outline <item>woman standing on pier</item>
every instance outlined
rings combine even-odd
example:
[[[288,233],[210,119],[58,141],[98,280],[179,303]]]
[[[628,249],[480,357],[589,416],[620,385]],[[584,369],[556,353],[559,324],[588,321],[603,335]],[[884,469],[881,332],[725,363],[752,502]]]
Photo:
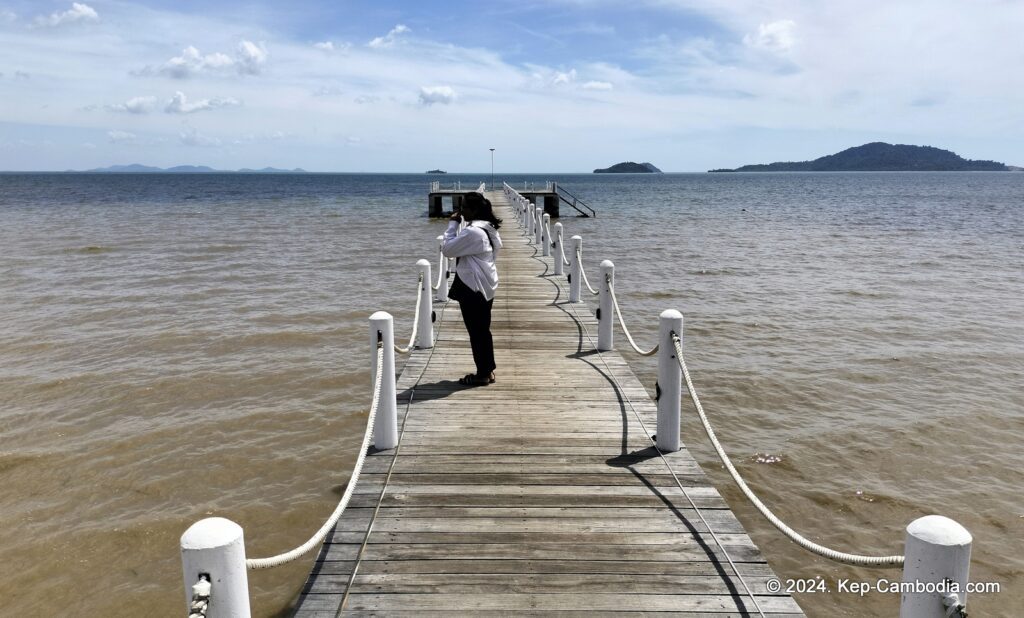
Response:
[[[456,275],[448,295],[459,302],[464,321],[469,334],[476,372],[459,379],[459,383],[469,386],[484,385],[495,382],[495,367],[493,341],[490,329],[492,304],[498,284],[498,277],[495,260],[502,243],[497,231],[502,221],[493,214],[491,202],[478,193],[469,193],[464,196],[461,212],[453,213],[443,239],[441,252],[447,257],[456,259]],[[468,224],[459,232],[459,224],[464,219]]]

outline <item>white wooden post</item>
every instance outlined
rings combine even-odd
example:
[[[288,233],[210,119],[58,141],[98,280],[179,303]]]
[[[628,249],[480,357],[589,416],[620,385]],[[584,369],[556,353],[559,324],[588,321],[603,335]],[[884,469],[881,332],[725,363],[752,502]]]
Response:
[[[598,351],[608,351],[614,349],[613,340],[614,309],[611,297],[611,288],[614,284],[614,264],[609,260],[603,260],[600,265],[601,279],[598,286],[599,296],[599,302],[598,317],[599,321],[598,332]]]
[[[423,276],[419,292],[421,296],[419,310],[419,325],[415,344],[417,348],[428,349],[433,347],[433,328],[432,317],[433,313],[432,302],[431,263],[425,259],[419,259],[416,264]]]
[[[680,450],[680,418],[682,374],[677,358],[672,335],[673,331],[682,341],[683,317],[679,311],[669,309],[662,312],[659,319],[658,384],[656,444],[662,452],[672,452]]]
[[[549,236],[550,224],[550,215],[544,212],[542,222],[542,256],[551,256],[551,240]]]
[[[558,276],[564,275],[564,264],[562,258],[564,252],[562,248],[563,236],[563,225],[559,222],[554,224],[554,243],[552,249],[554,257],[554,274]]]
[[[576,303],[581,302],[581,257],[583,238],[579,235],[575,235],[571,237],[573,247],[570,259],[571,267],[569,278],[569,302]]]
[[[243,531],[239,525],[224,518],[214,517],[201,520],[191,525],[180,538],[180,545],[186,603],[190,608],[192,597],[192,587],[199,579],[200,574],[208,575],[211,586],[211,594],[206,615],[210,618],[247,618],[251,615],[247,579],[247,573]]]
[[[543,208],[538,206],[539,207],[535,207],[535,242],[539,247],[542,241],[543,217]]]
[[[379,343],[384,347],[382,368],[383,374],[379,405],[374,426],[374,446],[379,450],[386,450],[396,447],[398,440],[398,432],[395,369],[393,317],[388,312],[378,311],[369,317],[369,331],[371,343],[371,388],[376,382],[376,370],[377,347]]]
[[[946,583],[947,589],[953,585],[959,591],[955,600],[949,595],[939,592],[925,590],[921,591],[901,592],[900,618],[942,618],[949,615],[943,598],[948,596],[947,603],[966,605],[966,589],[969,573],[972,536],[962,525],[944,516],[930,515],[915,520],[908,525],[905,546],[905,557],[902,580],[904,584],[918,587]]]
[[[449,300],[448,295],[449,286],[448,277],[448,259],[440,250],[440,248],[443,243],[443,236],[438,236],[437,238],[439,245],[439,283],[436,298],[439,301],[444,302]]]

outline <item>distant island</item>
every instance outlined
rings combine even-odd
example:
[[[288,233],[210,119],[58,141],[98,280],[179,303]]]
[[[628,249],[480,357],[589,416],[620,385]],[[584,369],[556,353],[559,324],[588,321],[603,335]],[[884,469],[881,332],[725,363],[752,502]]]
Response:
[[[812,161],[796,162],[778,162],[767,164],[746,165],[735,169],[714,169],[709,172],[765,172],[788,171],[1009,171],[1009,167],[1002,163],[984,160],[967,160],[950,151],[929,146],[895,145],[882,142],[875,142],[850,148],[835,154],[821,157]]]
[[[434,170],[429,170],[425,173],[428,174],[444,174],[448,173],[444,170],[438,169],[432,169]]]
[[[236,170],[219,170],[206,166],[200,166],[186,165],[164,168],[134,164],[128,165],[115,165],[107,167],[84,170],[89,173],[251,173],[256,174],[279,173],[309,173],[300,168],[289,170],[270,167],[259,169],[244,168]]]
[[[650,163],[622,162],[603,169],[595,169],[592,173],[662,173],[662,171]]]

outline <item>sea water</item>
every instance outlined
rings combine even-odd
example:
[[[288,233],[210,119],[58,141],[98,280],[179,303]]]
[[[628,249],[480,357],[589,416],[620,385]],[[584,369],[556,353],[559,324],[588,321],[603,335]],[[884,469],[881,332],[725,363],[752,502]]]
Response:
[[[210,515],[226,516],[244,526],[249,556],[273,555],[304,542],[331,512],[355,460],[370,400],[367,316],[380,309],[395,315],[397,340],[409,334],[415,300],[417,258],[434,259],[443,223],[425,218],[428,175],[236,175],[4,174],[0,178],[0,564],[4,612],[20,615],[175,615],[184,609],[177,537],[194,521]],[[1024,173],[946,173],[571,175],[498,175],[518,188],[555,180],[598,210],[597,218],[580,218],[563,202],[564,234],[584,236],[584,264],[593,273],[604,258],[615,261],[617,294],[628,325],[642,347],[654,344],[659,311],[674,307],[685,314],[684,349],[700,395],[720,438],[751,486],[788,524],[813,540],[847,552],[901,554],[906,524],[933,512],[954,518],[975,535],[971,580],[1001,583],[1001,592],[973,595],[969,607],[980,615],[1021,616],[1024,606]],[[826,578],[833,592],[796,595],[810,616],[894,615],[899,595],[837,593],[837,580],[899,579],[899,572],[843,567],[810,556],[777,533],[735,491],[684,401],[683,437],[782,579]],[[285,612],[304,582],[311,556],[283,568],[249,573],[256,616]],[[623,351],[639,377],[653,391],[657,364]],[[491,176],[449,174],[440,180],[473,186]]]

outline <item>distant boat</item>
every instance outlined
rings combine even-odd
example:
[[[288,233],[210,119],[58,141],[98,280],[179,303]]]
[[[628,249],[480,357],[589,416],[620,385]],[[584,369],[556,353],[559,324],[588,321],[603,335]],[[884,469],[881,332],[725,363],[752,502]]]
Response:
[[[444,170],[438,169],[432,169],[434,170],[429,170],[425,173],[430,174],[444,174],[448,173]]]

